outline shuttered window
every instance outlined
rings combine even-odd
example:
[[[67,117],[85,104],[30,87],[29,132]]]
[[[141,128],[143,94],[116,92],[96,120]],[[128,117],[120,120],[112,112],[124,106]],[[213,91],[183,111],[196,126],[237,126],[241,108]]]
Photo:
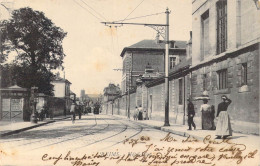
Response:
[[[227,69],[222,69],[224,70],[220,70],[216,73],[218,73],[218,85],[219,89],[226,89],[227,87]]]
[[[207,56],[209,52],[209,11],[206,11],[201,17],[201,29],[202,27],[201,31],[202,35],[201,33],[201,61],[204,60],[205,56]]]
[[[221,53],[225,51],[226,51],[227,45],[227,0],[219,0],[217,3],[217,54]]]

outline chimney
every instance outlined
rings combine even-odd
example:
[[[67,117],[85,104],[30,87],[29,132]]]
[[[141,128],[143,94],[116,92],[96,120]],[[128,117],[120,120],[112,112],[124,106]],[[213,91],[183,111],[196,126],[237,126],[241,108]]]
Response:
[[[175,48],[175,41],[170,41],[169,46],[171,48]]]

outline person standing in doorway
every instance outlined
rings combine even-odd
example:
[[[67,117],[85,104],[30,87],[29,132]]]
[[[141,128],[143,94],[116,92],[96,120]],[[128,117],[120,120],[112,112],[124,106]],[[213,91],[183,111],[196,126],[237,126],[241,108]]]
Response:
[[[191,126],[195,127],[194,128],[194,130],[196,130],[196,126],[193,120],[194,115],[195,117],[195,112],[193,102],[192,104],[191,98],[189,98],[187,99],[188,103],[187,109],[188,113],[187,115],[188,117],[188,123],[189,129],[187,130],[192,130],[192,127]]]
[[[216,130],[216,134],[217,138],[215,139],[221,139],[222,136],[224,139],[232,135],[232,131],[231,127],[230,120],[227,110],[228,107],[232,101],[228,98],[226,98],[228,97],[224,95],[221,97],[222,101],[218,106],[217,114],[216,117],[218,118],[217,123]]]

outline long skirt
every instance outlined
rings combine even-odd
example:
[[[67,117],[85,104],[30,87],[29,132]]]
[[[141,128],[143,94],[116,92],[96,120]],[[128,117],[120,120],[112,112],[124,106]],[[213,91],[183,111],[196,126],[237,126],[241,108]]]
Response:
[[[202,111],[202,130],[214,130],[214,115],[213,117],[211,111]]]
[[[227,111],[221,111],[218,118],[216,129],[216,135],[219,136],[230,136],[232,135],[232,131],[230,121],[229,115],[228,115]]]

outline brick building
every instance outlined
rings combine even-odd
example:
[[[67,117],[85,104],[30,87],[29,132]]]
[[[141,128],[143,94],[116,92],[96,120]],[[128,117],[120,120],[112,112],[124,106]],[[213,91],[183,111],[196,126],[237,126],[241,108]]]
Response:
[[[128,47],[124,48],[120,55],[122,57],[123,61],[123,67],[122,80],[121,85],[122,93],[126,93],[128,86],[128,82],[131,82],[131,87],[135,87],[136,85],[136,79],[140,76],[138,75],[143,75],[145,72],[145,67],[148,63],[153,67],[155,71],[161,73],[159,74],[164,74],[164,65],[165,61],[164,59],[165,49],[165,45],[162,41],[148,40],[143,40],[139,42]],[[171,41],[170,44],[170,65],[171,69],[175,65],[181,60],[178,58],[185,54],[186,42],[182,41]]]
[[[233,101],[228,109],[231,119],[232,127],[234,131],[255,134],[259,134],[259,53],[260,31],[260,10],[257,10],[254,0],[243,1],[245,0],[214,0],[210,1],[202,0],[193,0],[192,5],[192,29],[193,33],[192,60],[192,85],[191,90],[193,98],[201,95],[203,91],[208,91],[211,101],[208,103],[216,107],[221,101],[221,95],[225,94]],[[202,103],[199,101],[194,104],[197,111]],[[198,112],[197,116],[200,116],[200,112]]]

